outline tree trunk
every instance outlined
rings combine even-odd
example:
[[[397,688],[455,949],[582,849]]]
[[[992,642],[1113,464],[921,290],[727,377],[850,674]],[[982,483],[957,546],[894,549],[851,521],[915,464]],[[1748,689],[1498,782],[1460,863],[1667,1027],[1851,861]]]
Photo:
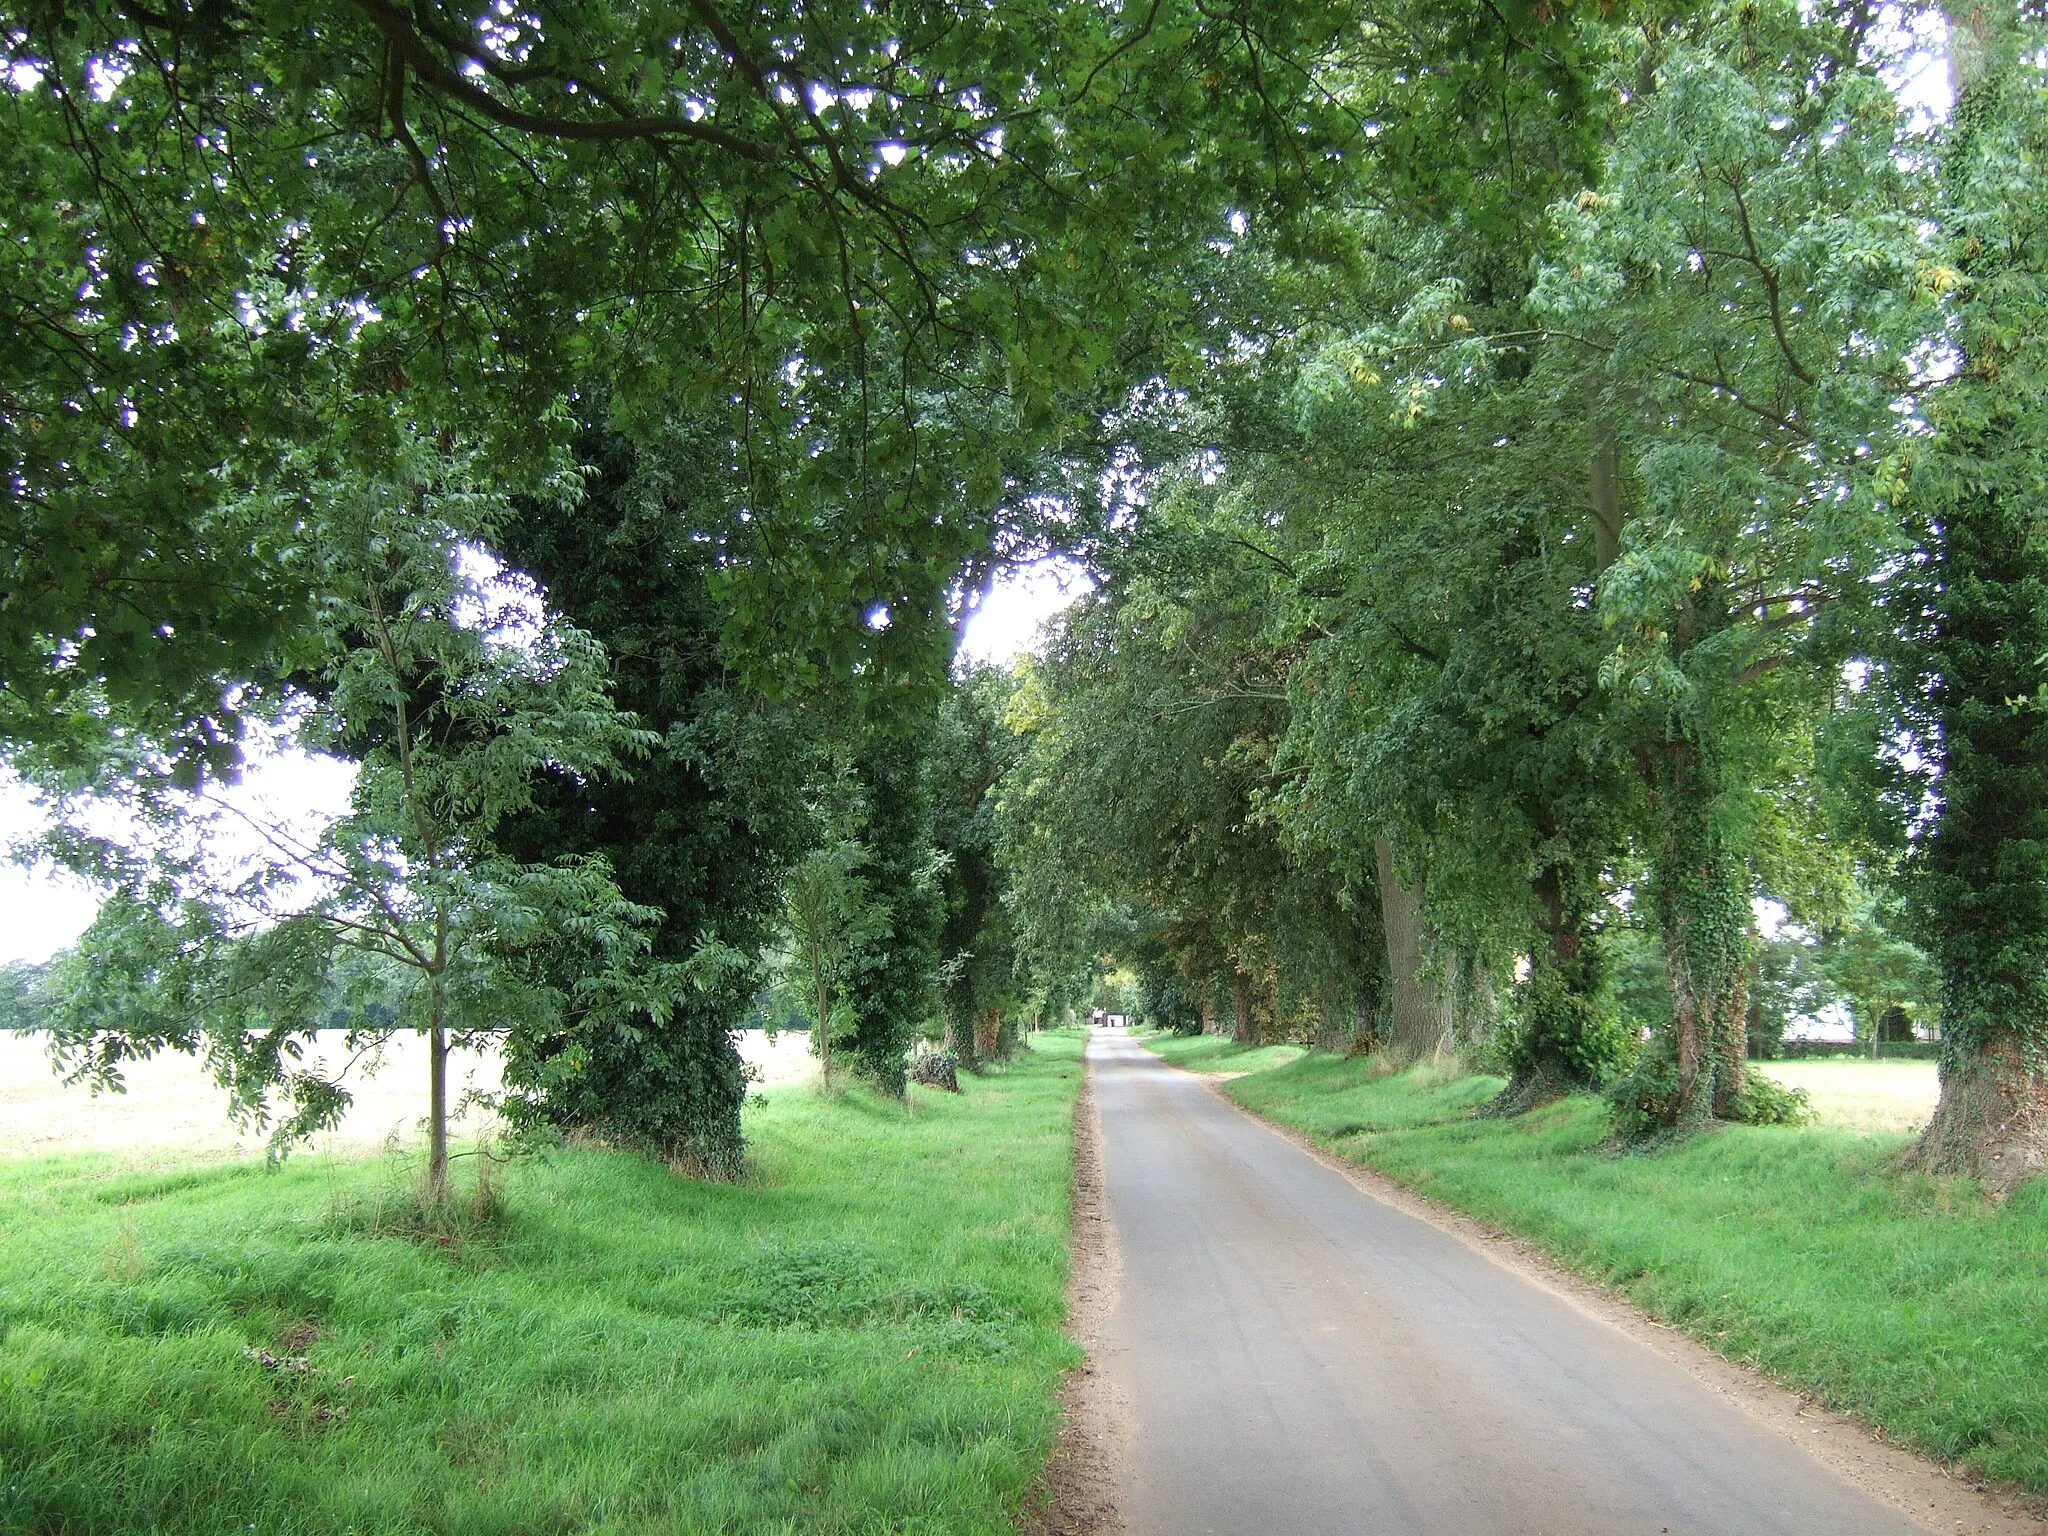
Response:
[[[1255,1036],[1251,1010],[1250,978],[1244,970],[1233,968],[1234,1039],[1238,1044],[1254,1044]]]
[[[1530,956],[1530,973],[1518,990],[1522,1017],[1513,1044],[1510,1083],[1483,1111],[1490,1115],[1515,1116],[1571,1093],[1596,1086],[1589,1062],[1589,1033],[1597,1024],[1596,1004],[1599,976],[1586,940],[1586,903],[1565,866],[1551,863],[1530,883],[1543,941]]]
[[[1000,1060],[1009,1058],[1009,1052],[1002,1028],[1002,1015],[1000,1009],[991,1007],[985,1010],[979,1016],[974,1029],[975,1043],[979,1054],[983,1059]]]
[[[426,1197],[429,1204],[438,1209],[448,1205],[447,1086],[447,1067],[448,1047],[444,1030],[437,1022],[429,1031],[430,1061],[429,1150],[426,1174]]]
[[[1961,345],[1967,365],[1946,389],[1960,394],[1966,428],[1944,417],[1933,446],[1953,462],[1947,479],[1957,488],[1936,507],[1931,638],[1924,661],[1939,727],[1941,804],[1920,871],[1932,949],[1942,977],[1942,1097],[1910,1160],[1919,1169],[1975,1177],[1994,1200],[2048,1169],[2048,762],[2048,710],[2010,703],[2037,694],[2048,641],[2048,550],[2036,526],[2034,413],[2027,373],[2009,366],[2010,332],[2039,327],[2040,238],[2001,234],[1971,241],[1959,261],[1976,294],[1963,305]],[[2027,40],[2010,0],[1949,4],[1951,74],[1956,96],[1946,181],[1964,227],[1989,212],[1998,231],[2039,229],[2038,192],[2022,192],[2020,209],[1984,207],[2008,185],[2004,162],[2039,164],[2042,148],[2030,81],[2013,69]],[[1978,180],[1980,157],[2001,163],[1989,183]]]
[[[1420,881],[1413,889],[1402,885],[1396,875],[1391,844],[1383,838],[1376,843],[1380,902],[1392,990],[1392,1004],[1386,1043],[1414,1059],[1438,1053],[1449,1044],[1455,1022],[1448,976],[1427,972],[1430,938],[1421,912],[1422,892]]]
[[[1750,924],[1755,916],[1738,888],[1745,922],[1719,1037],[1721,1054],[1715,1086],[1714,1113],[1719,1118],[1739,1118],[1747,1075],[1747,1041],[1748,993],[1753,949]]]
[[[829,1088],[831,1067],[830,1014],[831,1003],[829,982],[825,978],[822,958],[813,945],[810,964],[813,988],[814,1020],[820,1064],[820,1080]]]
[[[1354,1028],[1347,1046],[1347,1054],[1358,1054],[1378,1047],[1376,1011],[1369,1004],[1367,990],[1361,987],[1356,994],[1354,1005]]]
[[[1345,1009],[1341,995],[1336,989],[1330,988],[1318,1002],[1313,1042],[1316,1049],[1327,1051],[1342,1051],[1348,1044],[1350,1027],[1345,1015]]]
[[[1618,440],[1612,432],[1596,433],[1591,469],[1591,496],[1594,519],[1596,572],[1604,572],[1618,558],[1623,522],[1623,515],[1620,492],[1620,460]]]
[[[959,1070],[974,1072],[980,1069],[981,1055],[973,1016],[963,1009],[948,1009],[947,1032],[948,1047]]]
[[[1715,1115],[1732,1113],[1743,1088],[1745,1069],[1743,1029],[1751,915],[1738,864],[1711,823],[1712,795],[1692,747],[1681,739],[1666,749],[1667,778],[1659,794],[1660,844],[1655,853],[1652,884],[1673,992],[1673,1030],[1677,1069],[1677,1088],[1663,1118],[1668,1127],[1684,1133],[1704,1127]]]
[[[1205,989],[1201,1004],[1201,1031],[1204,1036],[1218,1034],[1218,1029],[1213,997],[1208,993],[1206,981]]]

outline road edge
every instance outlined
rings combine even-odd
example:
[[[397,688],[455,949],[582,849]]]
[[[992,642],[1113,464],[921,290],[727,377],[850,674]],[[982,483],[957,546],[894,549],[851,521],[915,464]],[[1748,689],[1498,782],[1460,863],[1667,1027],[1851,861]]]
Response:
[[[1886,1438],[1880,1429],[1857,1415],[1833,1412],[1754,1367],[1725,1357],[1678,1328],[1655,1319],[1627,1297],[1576,1272],[1529,1239],[1460,1210],[1376,1170],[1339,1157],[1303,1133],[1244,1106],[1229,1095],[1215,1075],[1186,1070],[1155,1054],[1154,1060],[1202,1084],[1225,1104],[1347,1179],[1364,1194],[1427,1223],[1682,1368],[1763,1427],[1798,1446],[1854,1486],[1933,1531],[1981,1536],[2048,1536],[2043,1503],[2022,1492],[1964,1479],[1928,1457]]]
[[[1060,1414],[1055,1445],[1029,1499],[1019,1527],[1024,1536],[1119,1536],[1126,1528],[1117,1507],[1129,1416],[1119,1411],[1119,1392],[1099,1367],[1095,1351],[1121,1288],[1121,1260],[1108,1201],[1102,1161],[1103,1140],[1092,1060],[1084,1044],[1081,1085],[1074,1108],[1069,1278],[1066,1290],[1066,1332],[1087,1356],[1063,1377],[1059,1390]]]

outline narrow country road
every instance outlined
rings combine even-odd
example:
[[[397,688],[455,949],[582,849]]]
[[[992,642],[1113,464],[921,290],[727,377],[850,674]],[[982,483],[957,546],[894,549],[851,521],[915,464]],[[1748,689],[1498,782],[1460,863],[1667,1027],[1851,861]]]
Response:
[[[1373,1536],[1900,1536],[1924,1530],[1753,1421],[1676,1364],[1436,1227],[1383,1203],[1130,1040],[1098,1033],[1091,1044],[1107,1192],[1122,1263],[1121,1291],[1098,1344],[1097,1365],[1124,1399],[1130,1421],[1120,1509],[1131,1536],[1293,1536],[1304,1532]]]

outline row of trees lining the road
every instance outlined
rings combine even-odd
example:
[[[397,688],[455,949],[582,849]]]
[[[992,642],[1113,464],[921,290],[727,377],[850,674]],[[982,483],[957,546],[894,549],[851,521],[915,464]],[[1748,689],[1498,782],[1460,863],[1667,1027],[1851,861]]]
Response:
[[[239,9],[29,3],[5,16],[8,206],[0,278],[14,340],[0,366],[11,516],[0,534],[0,725],[14,769],[79,809],[55,851],[124,894],[82,946],[61,1031],[75,1065],[109,1073],[136,1050],[203,1046],[244,1099],[287,1080],[307,1129],[339,1102],[295,1065],[298,1038],[336,986],[315,964],[335,946],[361,954],[407,1023],[436,1034],[501,1031],[536,1118],[573,1123],[722,1172],[735,1165],[744,1078],[728,1034],[755,990],[735,961],[777,914],[784,874],[840,798],[858,802],[864,878],[886,930],[856,954],[846,989],[856,1059],[889,1087],[943,956],[923,738],[942,699],[957,627],[994,570],[1089,515],[1100,412],[1179,344],[1180,262],[1239,205],[1285,209],[1317,180],[1320,147],[1351,130],[1316,78],[1343,47],[1344,7],[1304,6],[1256,25],[1182,5],[1130,16],[1079,0],[1016,7],[541,4],[505,12],[324,2]],[[362,879],[325,834],[245,873],[208,869],[176,843],[252,737],[270,732],[355,758]],[[538,579],[539,630],[481,633],[474,561]],[[547,719],[494,721],[490,677],[529,689]],[[364,596],[442,649],[388,646]],[[138,812],[112,837],[90,808],[110,801]],[[357,528],[346,509],[376,503],[389,526]]]
[[[1877,64],[1874,33],[1903,12],[1755,6],[1563,32],[1419,72],[1472,111],[1431,116],[1428,142],[1309,236],[1250,228],[1216,264],[1205,360],[1130,412],[1137,502],[1094,596],[1065,618],[1041,671],[1025,814],[1104,903],[1136,914],[1126,957],[1160,1021],[1290,1014],[1304,1030],[1370,1012],[1373,1037],[1411,1054],[1474,1042],[1505,1017],[1503,1112],[1604,1084],[1627,1136],[1682,1134],[1715,1118],[1776,1119],[1797,1108],[1743,1069],[1761,971],[1754,899],[1775,897],[1823,946],[1864,1024],[1938,980],[1945,1094],[1915,1159],[2007,1190],[2047,1161],[2047,646],[2039,407],[2040,40],[2017,10],[1972,6],[1949,16],[1957,105],[1946,127],[1916,126]],[[1613,964],[1648,933],[1662,962],[1660,1007],[1623,1012]],[[1372,109],[1382,136],[1414,132],[1409,91]]]
[[[66,810],[53,851],[119,894],[43,992],[74,1066],[108,1078],[136,1051],[203,1048],[247,1107],[285,1086],[297,1131],[339,1112],[334,1086],[294,1066],[305,1030],[336,1013],[445,1040],[504,1034],[518,1119],[594,1132],[720,1174],[738,1167],[744,1074],[729,1038],[778,953],[829,1051],[899,1093],[910,1036],[937,1015],[964,1062],[1005,1049],[1019,1014],[1078,1004],[1105,954],[1130,966],[1155,1019],[1313,1017],[1325,1043],[1476,1044],[1508,1015],[1506,1112],[1598,1082],[1636,1135],[1788,1112],[1743,1070],[1759,893],[1817,930],[1915,936],[1939,973],[1945,1094],[1920,1159],[2005,1189],[2048,1159],[2048,587],[2040,515],[2042,85],[2035,17],[2005,0],[1940,11],[1853,3],[1208,5],[512,6],[289,0],[239,10],[101,1],[10,10],[1,282],[18,339],[0,363],[12,517],[0,540],[0,729],[11,765]],[[264,736],[360,764],[349,816],[225,861],[195,816]],[[1056,549],[1085,555],[1101,581],[1022,678],[949,675],[959,634],[994,572]],[[1958,95],[1946,123],[1917,122],[1889,78],[1945,20]],[[1668,1014],[1640,1047],[1616,1004],[1625,928],[1655,936]]]

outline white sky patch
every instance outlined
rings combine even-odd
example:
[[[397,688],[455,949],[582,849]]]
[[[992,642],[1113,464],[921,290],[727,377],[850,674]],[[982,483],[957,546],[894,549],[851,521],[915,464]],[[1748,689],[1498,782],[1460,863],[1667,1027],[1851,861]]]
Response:
[[[292,745],[264,743],[255,748],[249,768],[237,785],[207,793],[213,812],[201,818],[212,855],[224,866],[258,859],[263,844],[251,823],[279,829],[308,841],[346,812],[356,770],[352,763],[309,754]],[[96,915],[99,897],[86,883],[41,861],[0,863],[0,963],[19,960],[41,962],[75,942]],[[48,829],[49,819],[26,786],[12,776],[0,777],[0,841],[17,851],[39,839]],[[95,821],[96,830],[111,832],[118,828]],[[111,805],[105,815],[119,817]]]
[[[968,625],[960,657],[964,661],[1002,665],[1039,646],[1043,625],[1095,586],[1092,577],[1081,563],[1067,558],[1051,558],[1003,573],[992,585]]]
[[[1751,902],[1754,921],[1760,935],[1767,939],[1775,939],[1787,924],[1789,915],[1788,910],[1783,903],[1769,897],[1753,897]]]
[[[97,911],[97,897],[82,881],[44,865],[0,864],[0,963],[23,960],[39,963],[75,941]],[[11,775],[0,777],[0,842],[12,847],[39,839],[47,829],[47,819],[24,786]]]

